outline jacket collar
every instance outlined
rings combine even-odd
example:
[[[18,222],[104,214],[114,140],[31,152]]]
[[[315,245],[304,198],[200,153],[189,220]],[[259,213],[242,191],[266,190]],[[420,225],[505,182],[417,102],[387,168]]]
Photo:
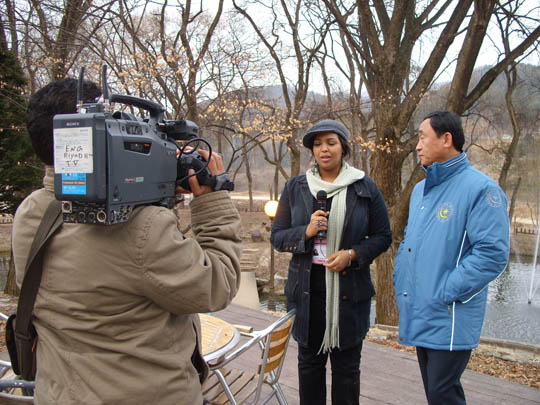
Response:
[[[442,163],[436,162],[428,166],[422,166],[422,167],[426,173],[426,181],[424,189],[424,192],[431,188],[444,182],[451,178],[466,168],[470,166],[469,160],[464,152],[463,152],[458,155]]]

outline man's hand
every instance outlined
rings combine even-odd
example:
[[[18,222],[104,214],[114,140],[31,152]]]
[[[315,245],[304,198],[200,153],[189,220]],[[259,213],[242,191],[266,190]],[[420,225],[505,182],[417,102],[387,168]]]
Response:
[[[208,168],[212,176],[215,176],[225,172],[222,158],[218,153],[213,152],[210,161],[209,158],[209,152],[202,149],[198,149],[198,153],[207,161],[209,161]],[[176,192],[186,194],[193,193],[194,197],[198,197],[199,196],[213,191],[211,187],[207,185],[200,185],[196,176],[190,176],[188,180],[191,190],[191,192],[177,185]],[[191,175],[195,173],[194,169],[189,169],[188,174]]]

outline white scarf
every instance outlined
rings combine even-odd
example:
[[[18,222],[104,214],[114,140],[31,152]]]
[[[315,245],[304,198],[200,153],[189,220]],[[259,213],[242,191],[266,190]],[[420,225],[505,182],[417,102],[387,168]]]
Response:
[[[348,165],[344,160],[342,166],[337,178],[331,183],[322,180],[318,171],[311,168],[307,170],[306,175],[309,188],[312,195],[316,198],[318,191],[323,190],[327,193],[327,197],[333,197],[330,213],[328,218],[327,241],[327,257],[339,250],[344,225],[346,210],[346,203],[347,187],[351,184],[365,176],[364,172]],[[325,274],[326,286],[326,327],[323,342],[320,350],[327,352],[335,347],[339,348],[339,274],[326,270]]]

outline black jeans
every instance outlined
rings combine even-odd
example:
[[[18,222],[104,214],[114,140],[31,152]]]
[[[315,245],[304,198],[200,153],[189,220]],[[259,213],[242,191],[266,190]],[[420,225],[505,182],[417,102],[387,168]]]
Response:
[[[466,405],[465,395],[460,380],[461,376],[465,369],[469,360],[471,354],[471,350],[450,351],[429,349],[421,347],[416,347],[417,355],[422,377],[427,400],[429,405]]]
[[[311,276],[311,284],[309,332],[308,346],[298,345],[298,377],[300,393],[300,405],[326,405],[326,364],[330,354],[330,362],[332,369],[332,404],[337,405],[358,405],[360,398],[360,357],[362,350],[362,342],[357,346],[343,350],[334,349],[329,353],[319,353],[323,339],[326,326],[326,284],[324,276],[324,267],[314,264]]]
[[[307,346],[298,345],[298,362],[300,405],[326,405],[326,366],[329,356],[331,361],[332,391],[331,395],[333,405],[359,405],[360,387],[360,363],[362,344],[342,350],[334,349],[329,353],[319,353],[325,331],[326,286],[323,266],[313,264],[311,278],[309,337]]]
[[[344,350],[334,349],[329,353],[323,353],[317,354],[320,348],[314,348],[298,346],[298,361],[300,405],[326,405],[326,365],[329,354],[331,364],[332,380],[332,404],[337,405],[348,405],[359,404],[360,388],[360,363],[362,343],[357,346]]]

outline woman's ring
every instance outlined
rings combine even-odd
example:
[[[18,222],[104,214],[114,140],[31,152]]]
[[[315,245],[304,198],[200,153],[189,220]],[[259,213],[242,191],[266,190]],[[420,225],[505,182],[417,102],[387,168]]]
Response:
[[[317,221],[317,226],[320,227],[322,226],[322,221],[318,220],[320,221]]]

